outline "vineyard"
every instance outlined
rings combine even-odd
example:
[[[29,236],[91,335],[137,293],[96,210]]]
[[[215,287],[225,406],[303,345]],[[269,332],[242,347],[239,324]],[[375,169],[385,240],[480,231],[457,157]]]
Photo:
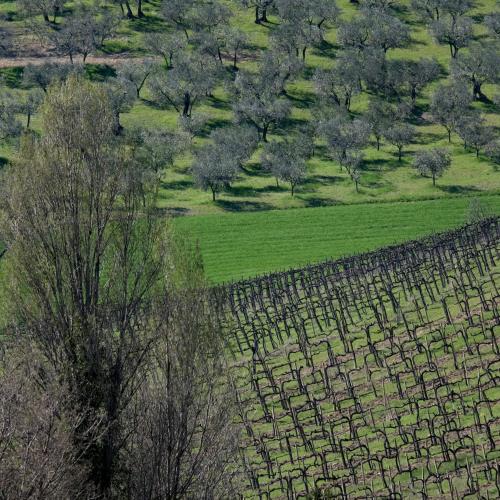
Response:
[[[457,230],[362,255],[244,281],[217,289],[226,327],[230,332],[230,349],[233,354],[233,377],[237,388],[244,439],[241,452],[246,471],[248,498],[409,498],[498,498],[500,494],[500,344],[500,294],[498,288],[500,272],[500,218],[493,218]]]

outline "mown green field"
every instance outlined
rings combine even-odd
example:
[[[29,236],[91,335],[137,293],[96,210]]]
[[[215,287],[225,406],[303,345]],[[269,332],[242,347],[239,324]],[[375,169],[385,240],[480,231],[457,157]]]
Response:
[[[174,227],[178,233],[187,234],[199,243],[208,279],[213,282],[224,282],[267,272],[301,266],[309,263],[367,251],[461,225],[469,219],[472,198],[462,197],[423,201],[349,205],[240,214],[212,215],[175,218]],[[480,205],[491,214],[500,214],[500,196],[485,196],[477,199]]]

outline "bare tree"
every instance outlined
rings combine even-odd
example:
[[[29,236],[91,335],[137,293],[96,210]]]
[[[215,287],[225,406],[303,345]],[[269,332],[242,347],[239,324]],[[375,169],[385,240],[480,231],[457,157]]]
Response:
[[[237,497],[239,483],[237,479],[238,464],[236,463],[239,429],[235,422],[235,396],[229,379],[224,353],[224,345],[215,316],[210,309],[209,294],[195,286],[200,277],[191,275],[191,283],[184,282],[181,296],[167,295],[155,305],[155,316],[158,321],[158,332],[164,341],[156,347],[140,390],[127,413],[128,427],[136,430],[128,444],[124,460],[127,472],[127,497],[137,499],[176,498],[197,498],[204,499]]]
[[[83,415],[76,412],[71,408],[72,398],[66,388],[58,382],[54,372],[47,363],[43,362],[39,352],[25,341],[3,336],[0,357],[0,491],[3,499],[13,498],[27,500],[45,498],[93,498],[92,490],[87,483],[87,470],[80,462],[80,453],[72,441],[74,429],[82,421]],[[100,423],[97,419],[94,426],[89,429],[91,439],[99,439]]]
[[[144,208],[136,172],[114,133],[114,114],[104,89],[72,76],[64,83],[49,90],[41,115],[42,137],[26,136],[17,162],[6,173],[3,200],[5,216],[2,224],[9,255],[9,296],[16,319],[30,326],[29,338],[74,397],[73,404],[77,413],[85,413],[85,417],[72,432],[72,439],[99,493],[105,496],[111,491],[116,480],[120,454],[127,436],[120,417],[139,387],[138,372],[156,335],[146,322],[139,321],[140,313],[149,297],[162,280],[167,251],[163,225],[154,215],[154,200]],[[89,432],[97,418],[102,418],[104,433],[98,441],[89,441]]]

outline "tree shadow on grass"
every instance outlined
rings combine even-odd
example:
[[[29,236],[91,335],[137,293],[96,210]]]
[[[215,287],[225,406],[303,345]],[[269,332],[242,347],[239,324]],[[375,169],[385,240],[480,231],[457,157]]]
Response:
[[[193,186],[193,181],[191,180],[177,180],[179,181],[163,182],[161,184],[162,189],[169,190],[182,190],[190,188],[194,187]]]
[[[330,198],[325,198],[317,197],[305,198],[298,196],[304,203],[306,207],[310,208],[319,207],[324,207],[338,205],[343,204],[338,200]]]
[[[383,159],[379,158],[375,159],[365,159],[363,165],[364,166],[363,170],[370,172],[381,173],[385,171],[393,171],[399,168],[404,165],[404,156],[403,161],[399,162],[397,158],[397,152],[396,157],[389,159]]]
[[[182,207],[158,207],[155,211],[156,214],[161,217],[179,217],[184,216],[190,213],[190,210],[186,208]]]
[[[219,200],[216,200],[215,204],[221,208],[226,211],[233,212],[252,212],[265,210],[269,210],[273,207],[266,203],[261,202],[245,201]]]
[[[226,127],[232,125],[232,121],[227,119],[216,118],[214,119],[209,119],[205,124],[203,128],[196,136],[199,137],[207,138],[213,130],[220,128]]]
[[[313,92],[309,92],[304,90],[295,90],[287,94],[288,99],[292,102],[294,107],[301,109],[310,109],[312,105],[316,100],[315,94]]]
[[[7,87],[17,89],[21,87],[23,82],[23,67],[9,67],[0,69],[0,78]]]
[[[95,64],[87,63],[85,66],[85,73],[89,80],[93,81],[102,82],[108,79],[116,76],[116,71],[113,67],[106,64]]]
[[[471,186],[449,185],[444,185],[446,186],[439,185],[439,179],[437,182],[436,188],[446,193],[451,194],[468,194],[481,192],[481,190],[475,187]]]
[[[159,17],[150,14],[143,18],[136,18],[131,21],[128,26],[133,30],[137,32],[144,33],[159,32],[163,32],[167,30],[167,26],[164,20]]]

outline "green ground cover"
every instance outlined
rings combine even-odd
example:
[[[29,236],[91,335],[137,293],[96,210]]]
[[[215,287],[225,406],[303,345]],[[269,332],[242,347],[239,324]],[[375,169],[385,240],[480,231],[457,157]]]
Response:
[[[255,154],[232,187],[213,204],[210,194],[200,191],[194,184],[190,173],[191,155],[187,154],[177,160],[174,167],[166,170],[162,187],[160,206],[178,212],[200,214],[333,205],[339,203],[410,200],[445,197],[457,194],[500,193],[500,176],[495,166],[483,156],[476,158],[474,153],[464,150],[460,139],[454,134],[450,150],[452,154],[452,166],[434,188],[430,180],[417,175],[411,165],[411,154],[419,149],[437,146],[448,146],[444,129],[428,121],[429,96],[438,82],[434,82],[425,89],[418,101],[419,117],[414,120],[418,132],[413,144],[408,147],[402,162],[397,161],[395,148],[385,143],[378,152],[373,142],[365,151],[359,194],[348,175],[329,159],[326,148],[318,141],[315,155],[308,163],[308,176],[305,184],[299,187],[295,197],[291,197],[287,186],[276,187],[274,179],[260,169],[260,149]],[[327,31],[325,42],[322,46],[310,49],[303,75],[288,86],[288,94],[293,106],[291,118],[271,138],[292,134],[297,127],[314,120],[315,95],[311,78],[316,68],[331,66],[340,47],[336,43],[336,28]],[[160,2],[154,0],[144,5],[147,18],[122,21],[116,38],[107,42],[101,54],[141,57],[148,54],[143,41],[144,33],[169,30],[158,15]],[[410,8],[407,0],[398,5],[397,15],[410,25],[412,37],[408,47],[388,51],[388,58],[407,58],[434,57],[441,63],[443,80],[448,76],[450,56],[448,47],[434,42],[425,25]],[[277,25],[277,18],[271,16],[269,24],[259,26],[254,24],[254,12],[227,0],[234,13],[231,23],[247,33],[249,37],[249,46],[244,52],[240,67],[253,69],[260,50],[268,47],[269,35]],[[177,125],[177,112],[172,108],[160,108],[151,101],[147,88],[131,110],[122,116],[124,127],[138,126],[174,129]],[[194,114],[205,114],[208,120],[202,134],[194,140],[194,148],[205,142],[211,129],[228,125],[233,119],[230,97],[221,85],[214,93],[214,97],[206,100],[193,110]],[[474,19],[476,40],[486,37],[485,27],[481,24],[484,16],[496,9],[494,0],[479,0],[471,13]],[[500,116],[498,106],[494,104],[474,103],[482,111],[490,124],[500,128]],[[22,23],[12,2],[3,2],[1,9],[9,14],[10,21],[0,21],[7,26],[21,27]],[[367,106],[368,94],[364,92],[353,99],[352,112],[358,116]],[[88,67],[88,73],[99,81],[114,73],[111,67]],[[357,7],[347,0],[338,0],[344,20],[355,15]],[[11,87],[19,87],[21,80],[19,70],[3,70]],[[485,85],[484,92],[491,97],[499,93],[499,85]],[[2,147],[0,153],[5,158],[11,158],[11,149]],[[67,3],[67,14],[74,7],[73,3]]]
[[[272,271],[302,266],[309,263],[367,251],[461,225],[469,218],[471,198],[456,197],[444,199],[413,202],[381,203],[349,205],[240,214],[212,215],[175,218],[174,225],[176,230],[187,234],[199,242],[208,279],[214,282],[228,281]],[[485,196],[480,198],[480,204],[491,213],[500,214],[500,196]]]

